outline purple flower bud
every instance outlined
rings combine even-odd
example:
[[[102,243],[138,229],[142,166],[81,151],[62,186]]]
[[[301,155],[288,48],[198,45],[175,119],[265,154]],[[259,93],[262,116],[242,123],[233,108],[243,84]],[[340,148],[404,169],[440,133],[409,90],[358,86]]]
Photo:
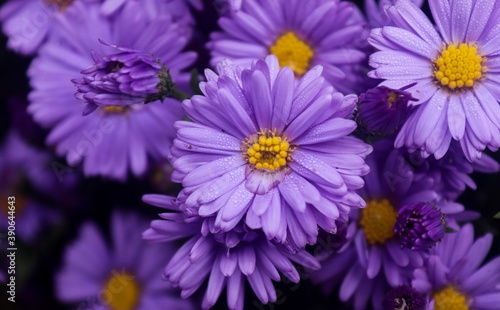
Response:
[[[114,54],[100,55],[92,50],[92,57],[95,63],[80,72],[85,76],[80,79],[74,79],[73,82],[78,90],[74,97],[88,102],[82,114],[86,115],[94,111],[98,106],[111,107],[124,107],[135,104],[147,103],[158,100],[163,100],[169,96],[174,86],[169,73],[159,59],[155,59],[152,55],[142,51],[125,48],[107,44],[101,41],[101,43],[117,49],[119,52]]]
[[[399,214],[393,231],[399,235],[401,242],[401,247],[406,247],[413,250],[425,250],[432,247],[443,238],[446,224],[444,220],[444,215],[439,209],[428,203],[421,202],[417,203],[406,205],[399,210]]]
[[[405,285],[400,285],[389,292],[384,298],[382,302],[383,309],[386,310],[404,309],[405,310],[425,310],[426,302],[423,295],[418,292],[414,289]]]
[[[358,106],[358,121],[365,131],[370,135],[388,135],[399,129],[405,121],[411,109],[408,105],[408,101],[415,101],[416,99],[412,97],[410,93],[403,90],[414,85],[413,84],[397,90],[391,89],[384,86],[375,87],[360,95]]]

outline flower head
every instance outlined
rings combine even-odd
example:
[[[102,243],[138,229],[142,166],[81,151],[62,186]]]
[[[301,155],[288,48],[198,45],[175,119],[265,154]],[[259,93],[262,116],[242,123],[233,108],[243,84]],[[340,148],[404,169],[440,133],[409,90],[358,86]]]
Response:
[[[33,90],[29,96],[31,102],[28,109],[38,123],[51,129],[46,143],[55,147],[58,154],[66,157],[69,166],[76,167],[82,164],[86,176],[98,175],[120,180],[126,180],[129,170],[136,176],[142,176],[151,162],[164,161],[170,154],[170,148],[174,135],[173,123],[183,117],[182,108],[177,100],[166,98],[163,104],[158,101],[147,104],[117,105],[99,106],[94,113],[82,117],[85,102],[74,98],[74,87],[70,81],[80,76],[81,69],[92,63],[91,50],[95,51],[94,56],[115,54],[117,49],[98,43],[100,39],[124,48],[143,51],[159,59],[169,70],[173,81],[182,89],[186,90],[190,74],[182,71],[197,57],[194,52],[181,52],[188,40],[191,30],[172,21],[171,16],[165,15],[161,9],[163,1],[148,1],[147,5],[157,6],[155,10],[144,11],[138,1],[127,1],[116,16],[102,16],[100,4],[94,2],[84,5],[80,2],[75,2],[65,14],[56,20],[62,30],[51,36],[31,65],[28,72]],[[118,85],[97,80],[95,85],[101,88],[92,87],[87,95],[90,99],[100,89],[109,86],[113,92]],[[133,86],[124,82],[122,86],[128,91],[133,90]],[[130,54],[132,58],[136,60],[137,54]],[[150,72],[144,69],[139,75]]]
[[[242,1],[241,7],[230,15],[220,18],[219,24],[224,32],[212,33],[211,40],[208,45],[212,54],[211,62],[213,66],[226,58],[231,60],[238,65],[249,66],[253,60],[264,58],[267,54],[274,54],[277,58],[281,67],[286,66],[292,69],[297,78],[304,75],[307,71],[317,65],[322,65],[324,69],[323,75],[339,92],[350,93],[360,88],[358,81],[362,61],[366,59],[366,54],[359,48],[365,37],[363,32],[364,21],[355,5],[346,1],[330,0],[293,1],[283,0],[276,1],[258,0]]]
[[[397,221],[394,227],[394,232],[399,235],[401,242],[401,246],[415,250],[424,250],[432,247],[444,237],[445,229],[446,224],[444,220],[444,216],[440,210],[431,204],[424,202],[420,202],[404,206],[400,209]]]
[[[394,139],[386,139],[373,143],[374,152],[367,157],[366,161],[370,168],[370,173],[364,177],[365,186],[357,191],[366,202],[366,208],[352,211],[349,215],[350,222],[347,231],[347,242],[339,251],[322,262],[323,269],[312,277],[314,281],[321,284],[329,291],[334,285],[340,284],[339,298],[343,301],[353,301],[355,309],[366,309],[369,299],[374,309],[381,309],[381,301],[386,291],[401,285],[409,285],[412,273],[415,268],[422,266],[428,250],[425,246],[428,238],[438,238],[440,229],[433,230],[434,226],[426,222],[418,220],[420,216],[429,216],[435,226],[435,211],[418,207],[429,203],[438,207],[437,223],[441,224],[441,211],[448,219],[463,215],[463,206],[443,199],[430,172],[426,177],[417,178],[402,152],[393,148]],[[413,241],[414,251],[401,246],[399,232],[400,230],[407,245]],[[417,232],[428,232],[430,236],[413,236]],[[413,211],[418,210],[416,215],[413,219],[410,205],[414,207]]]
[[[358,121],[367,133],[371,135],[388,135],[398,130],[403,125],[411,110],[408,106],[408,102],[417,100],[404,90],[409,86],[396,90],[390,89],[384,86],[380,86],[371,89],[360,95],[358,106]]]
[[[168,309],[194,309],[192,303],[172,295],[172,291],[168,289],[162,280],[160,275],[154,276],[156,269],[161,269],[164,262],[172,257],[174,249],[168,246],[149,245],[141,239],[141,232],[147,227],[147,223],[136,214],[115,211],[112,216],[111,227],[112,247],[108,248],[104,237],[96,226],[89,222],[83,224],[78,239],[68,246],[65,252],[63,267],[56,275],[56,294],[61,301],[74,303],[79,302],[84,308],[117,310],[150,309],[157,307]]]
[[[413,83],[417,83],[406,91],[419,100],[414,103],[416,107],[401,130],[395,143],[396,147],[405,146],[413,150],[420,149],[424,157],[432,154],[439,159],[446,154],[452,139],[459,141],[468,160],[473,161],[479,159],[484,148],[497,149],[500,145],[500,112],[498,88],[498,62],[496,56],[499,44],[497,22],[500,18],[500,2],[492,0],[485,1],[477,7],[472,0],[463,1],[457,0],[444,1],[434,0],[428,1],[436,24],[436,28],[418,7],[409,0],[399,0],[387,11],[395,25],[372,30],[369,42],[380,51],[370,55],[370,65],[375,69],[368,74],[372,77],[386,80],[381,84],[394,89]]]
[[[108,106],[121,107],[126,107],[130,105],[142,103],[146,104],[153,101],[159,100],[163,101],[169,94],[170,88],[174,87],[165,66],[161,64],[160,60],[145,52],[137,50],[109,45],[103,42],[102,43],[118,50],[120,52],[102,56],[95,52],[92,52],[92,57],[95,63],[80,72],[85,76],[80,79],[74,79],[73,82],[79,91],[74,96],[87,102],[84,115],[93,112],[99,106],[110,107]]]
[[[298,272],[291,262],[295,262],[309,269],[315,270],[319,269],[319,263],[309,254],[305,251],[292,252],[282,245],[268,241],[261,231],[252,230],[241,222],[234,229],[227,233],[218,230],[215,226],[214,217],[204,219],[196,215],[189,216],[178,212],[187,210],[184,204],[185,197],[181,195],[177,200],[167,196],[155,195],[145,195],[142,200],[150,204],[177,212],[161,213],[162,220],[152,221],[151,228],[145,231],[143,235],[146,240],[158,242],[170,241],[182,238],[190,237],[177,252],[168,263],[164,271],[164,276],[172,286],[181,288],[181,297],[186,298],[196,292],[208,277],[208,285],[202,303],[202,309],[211,308],[217,301],[223,289],[227,286],[227,304],[230,309],[242,309],[244,301],[244,285],[246,279],[253,291],[262,303],[275,302],[278,297],[271,281],[280,281],[280,273],[296,284],[300,279]]]
[[[196,96],[182,102],[186,113],[194,122],[181,121],[176,123],[177,135],[172,152],[175,158],[173,180],[183,184],[187,197],[186,204],[193,212],[203,216],[216,216],[215,225],[225,232],[230,231],[242,218],[251,229],[262,229],[268,238],[287,243],[291,248],[303,248],[307,243],[314,244],[318,233],[318,226],[328,232],[336,233],[336,219],[346,220],[349,209],[362,207],[364,203],[353,191],[363,185],[361,177],[369,171],[363,159],[372,149],[358,139],[348,136],[355,128],[355,122],[346,118],[352,115],[356,97],[334,92],[332,87],[324,85],[320,67],[314,68],[296,81],[290,68],[280,68],[276,56],[270,56],[263,60],[259,60],[249,70],[226,62],[219,65],[219,75],[207,70],[207,82],[200,85],[205,96]]]
[[[481,266],[491,246],[493,236],[489,234],[474,241],[474,232],[471,224],[467,224],[454,233],[447,234],[443,241],[437,244],[435,248],[431,249],[430,254],[424,266],[414,271],[412,285],[416,290],[427,295],[429,302],[429,307],[433,309],[492,309],[497,308],[500,301],[500,257],[495,258],[485,265]]]

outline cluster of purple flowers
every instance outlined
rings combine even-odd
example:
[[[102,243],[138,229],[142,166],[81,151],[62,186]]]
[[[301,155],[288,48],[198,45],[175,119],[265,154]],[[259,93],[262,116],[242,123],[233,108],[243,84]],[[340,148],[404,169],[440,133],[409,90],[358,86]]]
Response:
[[[208,309],[214,307],[236,309],[281,302],[278,282],[308,283],[328,295],[339,296],[335,304],[355,309],[410,310],[496,309],[500,303],[500,257],[488,257],[495,230],[474,240],[473,220],[484,220],[486,212],[459,199],[466,189],[477,189],[473,172],[498,174],[500,166],[491,154],[500,147],[500,2],[493,0],[364,0],[357,3],[341,0],[10,0],[0,8],[0,19],[11,50],[33,58],[27,70],[30,88],[26,110],[46,139],[35,148],[12,128],[0,149],[0,199],[18,194],[18,237],[31,244],[43,224],[64,227],[65,216],[73,217],[78,224],[61,253],[54,277],[54,294],[61,303],[76,304],[78,309]],[[80,199],[60,199],[57,208],[42,205],[56,195],[57,181],[83,200],[72,212],[60,211]],[[158,219],[138,207],[139,191],[145,204],[163,209]],[[91,208],[90,196],[104,197],[104,208]],[[1,218],[0,229],[6,230],[8,211]]]

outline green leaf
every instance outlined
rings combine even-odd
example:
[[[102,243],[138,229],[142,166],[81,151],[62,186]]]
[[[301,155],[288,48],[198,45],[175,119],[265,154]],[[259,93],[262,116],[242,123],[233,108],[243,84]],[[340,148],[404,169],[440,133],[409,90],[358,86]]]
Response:
[[[500,219],[500,212],[498,213],[493,217],[496,219]]]

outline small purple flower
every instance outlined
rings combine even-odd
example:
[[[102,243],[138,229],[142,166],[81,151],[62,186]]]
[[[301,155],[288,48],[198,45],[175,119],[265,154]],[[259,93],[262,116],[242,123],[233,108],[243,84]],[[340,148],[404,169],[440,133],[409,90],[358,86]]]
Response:
[[[169,94],[173,85],[166,68],[162,65],[160,60],[145,52],[137,50],[110,45],[100,41],[104,44],[118,50],[120,52],[106,55],[100,55],[96,52],[92,51],[92,57],[95,63],[80,72],[85,76],[80,79],[74,79],[73,82],[78,90],[74,97],[88,102],[83,114],[86,115],[96,110],[99,106],[108,107],[112,106],[119,107],[126,107],[134,104],[147,103],[158,100],[163,101]]]
[[[404,87],[398,90],[395,90],[382,86],[371,89],[360,95],[358,106],[358,121],[365,131],[370,135],[379,135],[383,136],[388,135],[398,130],[405,122],[411,110],[407,103],[416,100],[405,89],[412,86]]]
[[[391,290],[384,298],[382,302],[383,310],[394,310],[398,309],[405,310],[425,310],[426,305],[426,301],[423,295],[412,288],[405,285],[401,285]]]
[[[38,123],[52,130],[47,138],[47,144],[54,146],[58,155],[65,156],[69,166],[74,167],[81,165],[86,176],[102,176],[119,180],[127,180],[129,170],[136,176],[142,176],[150,164],[167,159],[170,155],[170,148],[175,134],[173,123],[183,117],[181,104],[176,100],[167,97],[163,104],[157,101],[146,104],[135,104],[124,107],[120,106],[101,106],[93,113],[82,117],[85,102],[74,98],[74,86],[71,81],[79,76],[82,69],[92,63],[91,50],[102,55],[116,54],[116,49],[99,43],[99,39],[123,47],[147,52],[159,59],[168,68],[173,80],[180,89],[187,90],[190,74],[184,71],[196,58],[195,52],[181,52],[187,43],[191,30],[182,25],[173,23],[170,15],[166,15],[161,9],[163,1],[157,1],[147,1],[147,5],[158,9],[146,11],[139,1],[127,1],[116,16],[102,16],[100,4],[75,2],[65,14],[58,17],[56,23],[61,30],[50,37],[30,66],[28,73],[33,91],[29,94],[30,104],[28,109]]]
[[[420,150],[424,158],[432,154],[438,159],[444,156],[448,150],[452,140],[459,141],[463,151],[469,161],[474,161],[480,158],[483,150],[487,147],[492,150],[500,148],[500,96],[498,83],[500,63],[497,56],[500,44],[498,33],[498,21],[500,17],[500,2],[493,0],[482,1],[478,6],[473,0],[428,1],[436,24],[435,27],[420,9],[409,0],[398,0],[387,11],[395,25],[372,30],[369,41],[378,51],[370,56],[370,64],[374,70],[369,73],[370,77],[386,80],[381,85],[396,89],[415,82],[416,85],[406,90],[419,100],[413,104],[415,108],[402,128],[395,143],[396,148],[405,146],[412,150]]]
[[[424,202],[420,202],[403,206],[398,212],[399,214],[393,231],[400,237],[401,246],[414,250],[425,250],[432,247],[444,237],[446,223],[445,223],[443,213],[437,208],[431,204]]]
[[[485,265],[481,266],[491,247],[493,237],[490,233],[474,241],[474,232],[471,224],[467,224],[454,233],[446,234],[444,240],[431,250],[424,266],[414,271],[412,285],[416,290],[427,295],[428,301],[427,309],[468,309],[472,310],[487,309],[497,309],[500,302],[500,257],[495,258]]]
[[[65,252],[63,265],[61,269],[56,275],[56,295],[62,301],[70,303],[79,303],[79,308],[107,310],[128,309],[146,310],[159,308],[166,309],[195,309],[189,301],[183,300],[174,295],[172,290],[163,282],[160,275],[155,276],[157,269],[161,269],[165,262],[172,257],[174,251],[170,246],[149,245],[141,239],[141,232],[147,227],[147,223],[136,214],[117,211],[112,213],[111,228],[111,234],[112,240],[111,247],[107,247],[106,240],[95,225],[89,222],[83,224],[78,239],[68,246]]]
[[[182,183],[187,197],[186,204],[192,212],[204,217],[216,216],[215,225],[225,232],[231,231],[242,218],[250,228],[263,230],[269,240],[274,239],[293,248],[301,249],[307,244],[315,244],[319,227],[330,233],[336,233],[336,220],[346,221],[350,209],[362,207],[365,202],[353,191],[363,186],[361,176],[369,171],[363,160],[372,148],[356,138],[348,136],[357,126],[351,119],[356,99],[354,95],[344,96],[325,84],[321,72],[321,67],[316,67],[297,80],[289,67],[280,69],[276,57],[271,55],[254,63],[251,69],[245,69],[224,61],[219,67],[219,76],[210,70],[206,70],[207,82],[199,84],[204,96],[194,96],[182,103],[187,114],[194,122],[180,121],[176,123],[177,135],[172,151],[174,171],[172,181]]]
[[[291,69],[297,77],[304,75],[307,71],[317,65],[322,65],[324,69],[323,76],[337,90],[344,93],[351,93],[360,89],[359,79],[361,64],[366,58],[366,54],[359,47],[366,41],[363,18],[354,4],[346,1],[330,0],[279,0],[275,1],[261,0],[244,0],[241,5],[240,9],[232,14],[220,18],[219,24],[224,32],[216,32],[211,35],[211,41],[207,44],[212,53],[211,65],[215,65],[226,58],[239,65],[248,67],[255,60],[264,58],[269,54],[273,54],[277,57],[280,67],[287,66]]]
[[[145,239],[156,242],[164,242],[189,237],[168,263],[164,271],[164,276],[173,287],[180,287],[182,298],[187,298],[197,291],[208,277],[208,285],[202,303],[202,308],[207,309],[213,306],[217,301],[224,288],[227,287],[227,304],[230,309],[243,309],[245,280],[249,283],[253,291],[263,304],[277,301],[277,296],[272,281],[281,281],[280,273],[296,284],[301,279],[292,261],[308,269],[315,270],[319,269],[319,263],[308,253],[304,250],[292,252],[282,245],[267,240],[263,233],[258,230],[252,230],[241,222],[232,230],[226,233],[217,229],[215,225],[215,217],[203,218],[195,215],[187,216],[178,211],[187,211],[183,201],[186,197],[181,195],[177,200],[171,197],[159,195],[144,195],[143,200],[147,203],[173,212],[159,214],[162,220],[155,220],[151,222],[151,227],[142,234]]]
[[[387,290],[402,285],[410,285],[411,274],[415,268],[422,266],[428,249],[422,249],[414,251],[401,246],[400,240],[394,230],[398,222],[404,222],[407,218],[402,210],[408,205],[421,202],[435,204],[448,218],[465,217],[462,205],[444,200],[440,193],[436,191],[436,181],[429,176],[416,179],[411,167],[405,159],[401,151],[393,148],[394,139],[386,139],[373,143],[374,152],[367,157],[366,161],[370,168],[370,173],[364,177],[365,186],[358,191],[367,203],[365,209],[353,210],[349,215],[350,222],[347,231],[347,242],[338,252],[322,262],[322,270],[313,275],[314,282],[322,284],[326,290],[331,290],[335,285],[340,284],[339,298],[343,301],[351,301],[356,309],[366,309],[369,299],[376,310],[382,309],[382,300]]]

